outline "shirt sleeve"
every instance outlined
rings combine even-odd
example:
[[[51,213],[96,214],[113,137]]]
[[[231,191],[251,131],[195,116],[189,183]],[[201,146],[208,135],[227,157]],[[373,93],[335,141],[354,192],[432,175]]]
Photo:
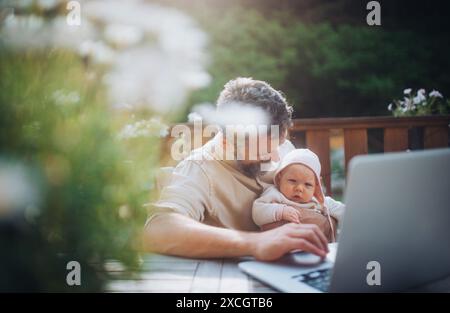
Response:
[[[283,209],[285,205],[277,200],[277,197],[274,197],[274,191],[271,189],[274,187],[270,187],[265,190],[261,196],[254,201],[252,209],[252,218],[256,225],[260,226],[281,220]]]
[[[345,206],[342,202],[335,200],[330,197],[325,197],[325,204],[326,206],[329,210],[330,215],[333,217],[340,223],[344,214],[345,210]]]
[[[199,164],[193,160],[184,160],[174,169],[169,184],[163,188],[160,195],[159,200],[151,205],[149,217],[147,223],[156,216],[165,213],[179,213],[198,221],[203,221],[205,210],[211,208],[210,195],[211,190],[209,178]]]

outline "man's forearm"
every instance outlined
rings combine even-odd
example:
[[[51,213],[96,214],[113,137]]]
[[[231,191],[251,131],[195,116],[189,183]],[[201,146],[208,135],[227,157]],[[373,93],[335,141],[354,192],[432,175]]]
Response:
[[[281,226],[290,222],[283,220],[280,221],[278,221],[267,224],[261,226],[261,230],[264,231],[270,230]]]
[[[147,225],[144,234],[144,244],[147,251],[187,257],[209,258],[220,257],[233,257],[250,255],[254,254],[257,233],[246,232],[216,227],[203,224],[180,214],[174,213],[166,213],[154,217]]]

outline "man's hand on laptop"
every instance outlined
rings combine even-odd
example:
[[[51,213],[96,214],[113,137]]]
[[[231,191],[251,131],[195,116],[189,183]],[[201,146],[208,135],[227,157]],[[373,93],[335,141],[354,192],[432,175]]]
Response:
[[[328,251],[328,243],[325,236],[316,224],[301,224],[289,223],[274,229],[268,230],[257,234],[254,253],[255,258],[262,261],[273,261],[294,250],[298,250],[298,249],[315,254],[323,258],[325,258]]]

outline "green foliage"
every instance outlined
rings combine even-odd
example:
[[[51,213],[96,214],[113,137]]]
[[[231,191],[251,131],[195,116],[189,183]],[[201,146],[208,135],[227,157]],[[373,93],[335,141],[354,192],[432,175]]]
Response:
[[[2,257],[0,290],[78,291],[100,290],[104,277],[94,274],[94,264],[100,264],[108,258],[118,259],[131,267],[138,263],[139,233],[143,226],[146,213],[142,205],[149,200],[154,167],[158,159],[158,141],[153,137],[138,138],[131,141],[119,140],[117,135],[122,124],[128,117],[118,116],[107,106],[104,92],[99,79],[90,75],[79,58],[72,54],[56,50],[45,53],[12,53],[1,49],[0,114],[0,156],[18,162],[32,170],[41,197],[37,208],[39,212],[35,217],[25,219],[22,213],[12,218],[0,218]],[[68,272],[65,268],[67,260],[74,260],[81,263],[83,271],[82,287],[69,288],[66,284],[65,276]]]
[[[247,76],[268,81],[275,87],[283,91],[294,106],[296,117],[339,116],[386,115],[385,104],[393,98],[398,90],[408,86],[436,88],[448,94],[449,79],[445,69],[449,67],[449,62],[445,55],[450,47],[450,43],[438,34],[422,34],[410,31],[390,30],[379,27],[358,26],[343,24],[332,25],[325,22],[308,24],[286,11],[276,11],[266,16],[256,8],[238,6],[216,9],[212,7],[204,6],[201,12],[198,8],[189,10],[204,29],[209,32],[211,61],[209,68],[214,82],[208,87],[193,94],[190,100],[190,105],[202,102],[214,102],[225,83],[236,76]]]

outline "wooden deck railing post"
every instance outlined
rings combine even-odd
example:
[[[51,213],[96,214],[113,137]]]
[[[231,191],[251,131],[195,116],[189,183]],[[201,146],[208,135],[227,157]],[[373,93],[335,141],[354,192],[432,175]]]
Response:
[[[425,127],[424,140],[424,145],[425,149],[448,147],[448,126],[440,126],[438,127]]]
[[[408,149],[408,128],[403,127],[396,128],[390,127],[384,129],[384,152],[389,152],[404,151]]]
[[[345,165],[346,173],[348,169],[348,164],[351,159],[352,158],[357,155],[366,154],[368,153],[368,148],[367,129],[344,129],[344,145]]]
[[[380,128],[384,130],[384,152],[404,151],[408,149],[408,129],[416,127],[424,127],[424,149],[445,147],[449,147],[449,131],[450,115],[445,116],[394,117],[389,116],[371,117],[331,118],[319,118],[295,119],[293,126],[289,131],[291,140],[297,148],[308,148],[315,152],[319,157],[321,161],[322,171],[322,177],[328,194],[331,194],[331,175],[330,136],[330,130],[335,129],[344,131],[344,143],[345,165],[346,173],[348,168],[348,163],[353,156],[368,153],[368,129]],[[163,145],[163,156],[170,152],[170,142],[174,142],[174,138],[168,137],[166,140],[166,145]],[[206,134],[202,139],[203,144],[209,139],[211,134]]]
[[[306,131],[306,144],[308,148],[318,155],[321,163],[321,174],[326,190],[326,194],[330,196],[332,195],[331,184],[331,171],[330,148],[330,130],[314,130],[312,131]]]

